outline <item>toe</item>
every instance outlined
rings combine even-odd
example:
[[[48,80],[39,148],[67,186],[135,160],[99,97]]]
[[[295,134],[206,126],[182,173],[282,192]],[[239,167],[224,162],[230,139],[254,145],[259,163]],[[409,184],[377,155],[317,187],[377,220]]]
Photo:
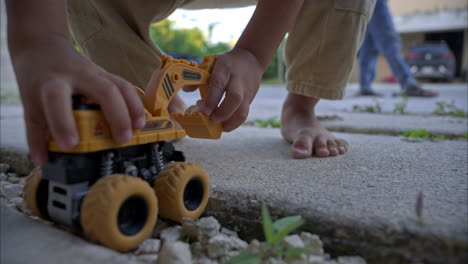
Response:
[[[333,140],[328,140],[327,142],[327,146],[329,151],[329,155],[332,156],[336,156],[340,153],[339,152],[337,145],[336,140],[332,139]]]
[[[338,147],[339,154],[343,154],[347,151],[348,145],[348,144],[345,140],[341,139],[338,139],[336,140],[337,144],[337,149]]]
[[[301,159],[310,157],[312,154],[312,142],[313,142],[311,137],[306,135],[299,135],[293,143],[291,149],[291,154],[293,158],[297,159]]]
[[[319,137],[315,140],[314,145],[315,155],[319,157],[327,157],[331,154],[330,153],[327,146],[327,140],[323,137]]]

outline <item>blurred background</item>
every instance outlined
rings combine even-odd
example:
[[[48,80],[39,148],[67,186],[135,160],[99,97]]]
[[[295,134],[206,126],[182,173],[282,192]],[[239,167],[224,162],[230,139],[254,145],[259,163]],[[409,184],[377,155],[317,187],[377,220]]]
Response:
[[[467,0],[389,0],[389,5],[392,12],[396,29],[400,36],[402,43],[402,53],[416,78],[422,81],[437,82],[465,82],[467,78],[468,56],[468,32],[467,28],[468,10]],[[161,49],[174,57],[197,61],[201,60],[204,55],[219,53],[229,50],[236,42],[254,11],[254,6],[239,8],[191,10],[179,9],[167,19],[151,26],[150,31],[154,40]],[[7,50],[6,37],[6,19],[4,1],[1,1],[1,70],[0,75],[1,95],[2,99],[14,97],[17,89]],[[265,84],[282,84],[284,80],[285,69],[282,61],[281,52],[278,52],[263,78]],[[378,63],[376,82],[397,82],[385,60],[381,56]],[[358,81],[358,67],[355,66],[350,82],[354,83]]]

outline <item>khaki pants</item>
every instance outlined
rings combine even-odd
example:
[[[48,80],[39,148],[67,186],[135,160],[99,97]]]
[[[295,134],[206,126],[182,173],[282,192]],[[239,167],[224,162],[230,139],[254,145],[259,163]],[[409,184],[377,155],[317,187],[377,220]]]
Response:
[[[167,18],[172,12],[181,7],[190,9],[234,7],[256,4],[251,0],[68,0],[69,23],[75,39],[89,57],[96,63],[108,71],[121,76],[141,88],[145,87],[154,69],[159,68],[161,51],[152,41],[149,34],[149,25]],[[284,51],[287,68],[287,88],[290,92],[307,96],[328,99],[341,99],[359,48],[376,0],[306,0],[288,36]]]

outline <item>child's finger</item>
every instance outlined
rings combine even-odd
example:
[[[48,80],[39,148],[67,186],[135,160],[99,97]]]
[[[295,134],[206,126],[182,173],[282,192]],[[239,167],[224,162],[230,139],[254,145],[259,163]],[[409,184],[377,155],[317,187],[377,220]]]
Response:
[[[239,85],[235,83],[235,79],[231,79],[226,90],[226,94],[224,99],[220,106],[215,110],[211,117],[214,122],[226,121],[234,114],[241,104],[243,102],[244,98],[243,90],[239,89]]]
[[[210,79],[208,93],[202,109],[203,114],[208,115],[206,116],[211,116],[214,110],[216,109],[220,102],[230,79],[230,72],[224,67],[217,67],[215,65]]]
[[[118,87],[113,82],[101,77],[94,77],[92,78],[84,79],[77,88],[78,92],[87,95],[100,105],[110,128],[113,139],[119,144],[127,142],[132,137],[132,125],[131,120],[126,103]]]
[[[45,122],[38,122],[32,118],[25,116],[26,129],[29,151],[31,158],[36,165],[40,166],[46,163],[48,159],[48,152],[47,131]],[[43,120],[43,118],[39,118],[39,120]]]
[[[249,106],[248,102],[244,101],[237,110],[231,117],[231,118],[223,123],[223,129],[225,132],[229,132],[237,128],[243,124],[247,118],[249,111]]]
[[[185,92],[193,92],[197,90],[198,89],[198,85],[186,85],[182,87],[182,90]]]
[[[61,148],[66,149],[71,148],[77,144],[79,140],[74,118],[72,112],[71,91],[71,87],[66,81],[58,79],[54,79],[43,84],[42,88],[41,99],[42,104],[49,129],[54,139]]]
[[[132,122],[133,128],[142,128],[145,124],[145,120],[144,107],[142,101],[140,97],[136,91],[134,86],[125,80],[119,77],[114,75],[108,76],[116,83],[121,92],[124,99],[127,105],[128,109]]]

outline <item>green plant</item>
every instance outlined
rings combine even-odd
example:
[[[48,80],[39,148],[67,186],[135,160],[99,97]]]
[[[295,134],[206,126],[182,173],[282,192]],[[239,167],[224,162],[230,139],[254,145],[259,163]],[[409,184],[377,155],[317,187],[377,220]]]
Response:
[[[467,114],[463,109],[456,107],[454,101],[451,101],[451,103],[448,103],[441,101],[438,102],[436,102],[436,107],[434,111],[433,110],[433,114],[440,115],[448,115],[458,117],[466,117]]]
[[[301,216],[292,216],[283,218],[273,222],[267,208],[264,204],[262,207],[262,222],[264,234],[266,241],[261,243],[260,245],[263,250],[262,253],[256,253],[244,252],[232,258],[231,260],[226,263],[231,264],[257,264],[263,259],[271,257],[293,257],[298,256],[303,253],[309,252],[310,248],[294,248],[286,249],[285,246],[280,243],[287,235],[301,226],[304,222]]]
[[[408,102],[408,97],[406,96],[402,96],[401,98],[401,102],[398,102],[394,104],[393,114],[394,113],[399,114],[403,114],[402,115],[407,113],[406,110]]]
[[[435,141],[444,140],[445,138],[445,136],[441,135],[435,135],[428,132],[427,130],[423,129],[416,129],[412,130],[407,130],[402,133],[401,136],[408,138],[414,138],[431,140]]]
[[[275,128],[279,128],[281,124],[281,120],[279,120],[277,116],[274,116],[274,117],[264,120],[258,119],[254,121],[253,120],[253,125],[256,126],[262,127],[263,128],[270,127]]]
[[[376,113],[380,113],[382,112],[382,108],[380,102],[377,100],[375,100],[375,104],[373,105],[353,105],[353,111],[356,112],[361,112]]]

